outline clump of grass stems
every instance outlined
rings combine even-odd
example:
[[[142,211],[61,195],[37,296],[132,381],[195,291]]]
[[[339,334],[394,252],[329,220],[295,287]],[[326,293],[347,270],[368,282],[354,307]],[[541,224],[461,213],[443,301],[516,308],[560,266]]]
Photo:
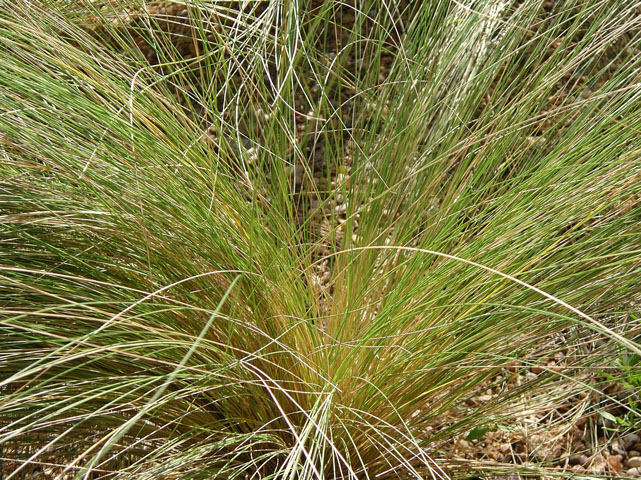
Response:
[[[0,449],[11,480],[40,465],[62,478],[274,478],[438,478],[470,476],[474,470],[506,471],[506,465],[471,464],[447,454],[445,443],[491,422],[509,427],[534,412],[553,409],[574,394],[599,390],[597,372],[612,367],[612,354],[640,353],[638,303],[641,299],[641,161],[640,15],[633,2],[561,0],[546,14],[541,1],[495,1],[215,2],[104,2],[25,2],[0,6],[0,309]],[[520,384],[508,383],[486,404],[468,403],[508,368],[526,369],[561,351],[567,362]],[[307,147],[323,142],[322,181],[315,181]],[[327,285],[315,281],[320,264],[331,270]],[[582,414],[585,403],[558,417],[560,423]],[[338,196],[346,198],[343,218],[332,209]],[[329,230],[318,233],[318,214],[328,220]]]

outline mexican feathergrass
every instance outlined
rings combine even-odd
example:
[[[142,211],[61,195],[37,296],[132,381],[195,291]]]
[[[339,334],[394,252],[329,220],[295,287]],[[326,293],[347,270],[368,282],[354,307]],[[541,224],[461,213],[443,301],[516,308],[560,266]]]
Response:
[[[0,5],[0,444],[7,480],[21,478],[41,467],[55,478],[156,479],[349,479],[465,477],[482,471],[540,473],[547,464],[512,467],[493,462],[468,462],[449,453],[446,445],[480,427],[515,428],[527,415],[552,410],[577,394],[574,407],[556,414],[559,425],[590,412],[589,398],[602,393],[602,370],[614,375],[612,356],[640,354],[638,313],[641,296],[641,87],[640,14],[637,2],[558,0],[550,12],[542,1],[435,0],[408,3],[394,0],[245,2],[19,1]],[[507,381],[536,365],[543,371],[520,382]],[[549,369],[544,361],[560,352],[565,361]],[[495,386],[491,401],[479,403],[473,399]],[[626,398],[608,398],[625,407]]]

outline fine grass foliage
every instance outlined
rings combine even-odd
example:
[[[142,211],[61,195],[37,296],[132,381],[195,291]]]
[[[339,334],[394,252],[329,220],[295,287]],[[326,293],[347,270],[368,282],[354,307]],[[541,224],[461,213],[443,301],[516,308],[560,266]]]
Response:
[[[433,0],[413,3],[394,0],[222,2],[198,1],[20,1],[0,4],[0,450],[7,480],[42,469],[54,478],[155,479],[324,479],[447,478],[518,470],[537,475],[552,465],[543,461],[518,467],[457,457],[449,447],[459,438],[478,439],[493,431],[514,432],[525,418],[555,410],[551,422],[564,428],[595,407],[590,399],[637,406],[634,388],[627,399],[604,394],[602,382],[629,375],[612,360],[640,356],[641,200],[641,12],[635,2],[558,0],[550,11],[543,1]],[[491,399],[478,401],[491,388]]]

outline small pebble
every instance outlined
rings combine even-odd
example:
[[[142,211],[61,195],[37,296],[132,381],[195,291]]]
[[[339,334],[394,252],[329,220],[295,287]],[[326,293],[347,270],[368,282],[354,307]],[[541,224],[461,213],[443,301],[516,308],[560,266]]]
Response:
[[[616,440],[611,443],[610,447],[611,451],[615,453],[616,454],[624,454],[625,450],[620,443],[620,441]]]
[[[637,476],[641,476],[641,468],[637,467],[627,469],[626,474],[629,476],[633,477]]]
[[[608,457],[608,463],[610,467],[616,471],[620,471],[623,467],[622,462],[623,456],[621,455],[613,455]]]
[[[625,435],[622,439],[623,445],[626,450],[629,450],[632,446],[641,441],[641,439],[638,434],[630,433],[632,434]]]
[[[634,468],[641,467],[641,456],[636,456],[629,458],[626,463],[627,468]]]
[[[586,447],[584,443],[579,441],[579,442],[573,444],[572,449],[572,451],[583,451],[587,448]]]
[[[631,450],[641,451],[641,442],[637,442],[639,443],[635,443],[632,447]]]
[[[589,467],[590,472],[597,474],[603,474],[606,472],[608,464],[606,460],[602,454],[596,454],[593,458],[591,465]]]
[[[628,452],[628,456],[631,457],[636,457],[641,456],[641,452],[640,452],[636,450],[631,450]]]
[[[577,465],[586,466],[590,461],[590,459],[585,455],[580,454],[582,455],[574,455],[569,458],[569,464],[572,465]]]

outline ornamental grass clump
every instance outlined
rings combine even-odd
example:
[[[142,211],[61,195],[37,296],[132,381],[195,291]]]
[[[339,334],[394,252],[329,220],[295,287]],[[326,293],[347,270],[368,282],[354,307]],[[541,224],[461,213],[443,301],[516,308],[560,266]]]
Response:
[[[451,446],[460,439],[476,440],[491,431],[515,432],[528,420],[531,431],[568,431],[577,419],[609,406],[624,409],[639,392],[603,389],[619,376],[612,357],[641,354],[638,303],[641,299],[641,69],[641,13],[635,2],[578,0],[503,2],[480,0],[406,2],[397,0],[249,2],[97,0],[92,2],[22,1],[0,6],[0,446],[5,479],[27,478],[39,469],[52,478],[157,479],[328,479],[443,478],[507,472],[564,474],[559,458],[532,458],[521,466],[490,456],[476,462],[457,455]]]

